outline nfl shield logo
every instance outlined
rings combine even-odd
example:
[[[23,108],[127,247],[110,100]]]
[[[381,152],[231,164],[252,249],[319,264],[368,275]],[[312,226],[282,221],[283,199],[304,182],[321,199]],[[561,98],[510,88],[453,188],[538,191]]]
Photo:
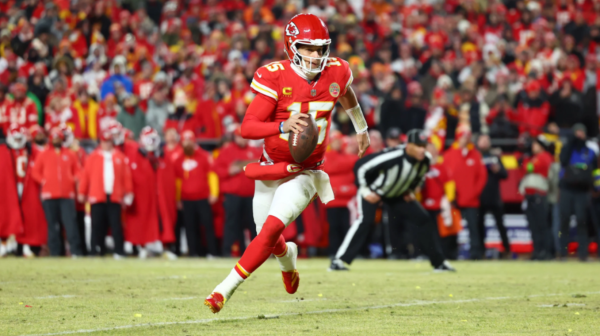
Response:
[[[311,92],[311,96],[314,96],[312,97],[316,96],[316,89],[312,89]]]

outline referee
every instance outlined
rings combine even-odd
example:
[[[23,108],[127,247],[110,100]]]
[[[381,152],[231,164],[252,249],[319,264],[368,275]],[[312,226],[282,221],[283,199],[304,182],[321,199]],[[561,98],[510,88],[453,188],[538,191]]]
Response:
[[[421,130],[415,129],[407,133],[407,144],[385,149],[384,151],[364,157],[357,162],[354,169],[360,199],[358,203],[358,218],[350,228],[330,267],[331,271],[348,270],[343,263],[350,264],[363,247],[367,240],[369,232],[375,220],[375,214],[381,200],[389,206],[390,219],[405,220],[417,225],[417,238],[428,256],[432,265],[436,271],[456,271],[453,267],[445,260],[435,228],[435,222],[421,205],[415,200],[414,191],[424,181],[425,175],[429,171],[431,157],[425,149],[427,141]]]

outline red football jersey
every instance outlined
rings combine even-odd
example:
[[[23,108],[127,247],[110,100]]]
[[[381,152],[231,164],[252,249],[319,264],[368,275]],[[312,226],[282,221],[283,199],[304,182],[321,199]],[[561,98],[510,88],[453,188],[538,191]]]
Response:
[[[312,154],[302,165],[306,167],[310,167],[323,160],[328,143],[328,137],[331,121],[331,113],[338,99],[345,94],[353,79],[351,71],[347,62],[338,58],[330,57],[327,66],[313,82],[309,83],[298,75],[292,68],[289,60],[271,63],[258,69],[254,75],[251,88],[254,93],[262,94],[276,101],[276,109],[268,121],[273,122],[279,122],[287,120],[291,115],[298,113],[308,113],[314,118],[319,129],[318,145]],[[289,150],[288,141],[289,133],[265,137],[265,159],[275,162],[294,162]]]
[[[8,107],[10,102],[8,99],[5,99],[0,102],[0,130],[2,130],[5,136],[9,128],[10,124],[10,123],[8,111]]]
[[[28,155],[27,151],[24,147],[23,149],[11,149],[11,153],[13,157],[13,162],[15,170],[15,178],[17,183],[24,183],[26,175],[27,168],[28,162]]]
[[[14,100],[8,104],[6,113],[9,118],[9,125],[15,123],[28,129],[32,126],[38,123],[38,115],[37,108],[34,102],[26,97],[21,101]]]

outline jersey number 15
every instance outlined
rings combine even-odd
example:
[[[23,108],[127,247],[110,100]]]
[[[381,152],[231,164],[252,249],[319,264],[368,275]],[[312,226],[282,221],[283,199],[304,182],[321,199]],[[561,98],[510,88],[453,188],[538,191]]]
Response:
[[[318,111],[331,111],[334,107],[334,102],[316,101],[318,102],[308,102],[308,114],[312,116],[315,120],[319,131],[318,141],[318,145],[322,144],[325,138],[328,123],[326,118],[316,118]],[[287,110],[291,112],[290,116],[301,112],[302,104],[301,102],[296,102],[288,106]],[[280,134],[280,138],[286,141],[289,141],[289,133]]]

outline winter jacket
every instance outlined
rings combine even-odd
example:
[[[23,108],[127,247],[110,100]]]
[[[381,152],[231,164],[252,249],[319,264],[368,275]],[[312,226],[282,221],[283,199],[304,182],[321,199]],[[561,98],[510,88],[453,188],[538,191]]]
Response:
[[[484,164],[480,153],[469,144],[467,148],[461,149],[456,143],[444,153],[444,163],[448,169],[450,178],[455,181],[456,187],[456,202],[459,207],[464,208],[472,208],[480,206],[480,197],[487,181],[487,170]]]
[[[150,99],[147,104],[148,106],[145,117],[146,119],[146,124],[156,130],[162,138],[164,135],[164,130],[166,121],[169,115],[169,111],[172,107],[166,100],[163,104],[159,105],[152,99]]]
[[[325,153],[325,163],[323,169],[329,176],[335,199],[329,202],[324,206],[327,208],[346,207],[352,198],[356,195],[357,189],[354,182],[355,178],[353,169],[355,164],[358,159],[357,155],[351,155],[340,152],[330,150]]]
[[[143,111],[138,107],[134,107],[132,113],[128,112],[124,107],[121,107],[120,111],[116,118],[123,126],[123,127],[132,131],[134,135],[135,139],[137,139],[142,130],[146,125],[146,119]]]
[[[482,159],[487,171],[488,176],[486,184],[482,192],[480,199],[482,205],[495,205],[501,202],[500,185],[500,181],[505,179],[509,176],[501,160],[501,158],[488,152],[482,152]],[[495,164],[499,165],[499,170],[496,174],[492,170],[492,166]]]
[[[50,145],[42,152],[36,158],[32,175],[35,181],[41,185],[41,198],[46,199],[75,198],[75,184],[80,168],[78,159],[72,151],[62,148],[56,149]]]
[[[559,90],[551,95],[549,101],[554,111],[554,118],[557,125],[561,128],[571,128],[576,123],[583,121],[583,102],[580,92],[574,91],[567,97],[560,97],[560,90]]]
[[[549,182],[548,175],[552,164],[554,160],[552,155],[545,151],[523,161],[521,168],[525,175],[522,180],[519,186],[519,192],[524,195],[530,195],[539,194],[546,195],[549,189]]]
[[[243,170],[234,175],[230,175],[229,171],[231,164],[238,162],[258,162],[262,153],[262,148],[247,146],[242,148],[234,142],[231,142],[222,148],[217,159],[215,160],[214,169],[219,178],[220,184],[220,189],[223,194],[231,194],[243,197],[249,197],[253,196],[255,182],[247,177],[245,175]]]
[[[80,181],[78,191],[80,195],[86,195],[90,204],[106,202],[106,196],[104,185],[104,155],[102,149],[97,149],[90,154],[86,160],[85,166],[80,176]],[[114,203],[121,203],[125,195],[133,192],[132,178],[130,169],[127,163],[127,160],[124,154],[115,148],[112,152],[112,157],[114,173],[114,178],[113,191],[110,195],[110,201]]]
[[[174,166],[176,178],[181,180],[181,200],[195,200],[208,199],[211,193],[210,191],[209,174],[212,172],[213,168],[212,160],[208,153],[201,149],[196,149],[192,156],[182,156],[176,161]]]

